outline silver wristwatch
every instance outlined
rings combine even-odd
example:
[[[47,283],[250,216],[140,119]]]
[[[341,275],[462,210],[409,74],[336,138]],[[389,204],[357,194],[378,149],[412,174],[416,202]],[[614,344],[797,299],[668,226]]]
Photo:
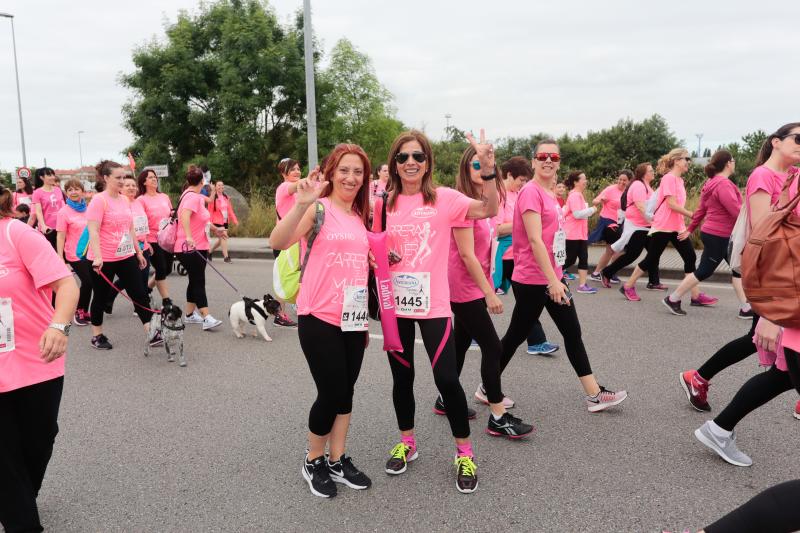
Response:
[[[71,324],[67,323],[68,324],[52,323],[48,327],[51,328],[61,331],[64,335],[68,337],[71,329]]]

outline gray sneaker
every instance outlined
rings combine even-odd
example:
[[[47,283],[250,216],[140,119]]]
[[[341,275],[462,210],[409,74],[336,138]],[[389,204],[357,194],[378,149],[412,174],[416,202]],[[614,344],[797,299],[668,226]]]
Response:
[[[752,465],[752,459],[737,448],[736,443],[735,431],[728,437],[719,437],[712,432],[710,426],[710,421],[707,421],[699,428],[694,433],[695,437],[702,443],[710,449],[718,454],[723,459],[734,466],[748,467]]]

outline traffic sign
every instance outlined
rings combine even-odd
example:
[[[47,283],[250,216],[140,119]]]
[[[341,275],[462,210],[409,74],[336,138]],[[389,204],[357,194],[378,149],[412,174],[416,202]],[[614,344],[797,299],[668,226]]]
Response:
[[[18,178],[29,179],[31,175],[31,171],[28,167],[22,166],[24,167],[18,167],[16,173]]]
[[[160,178],[164,178],[169,176],[168,171],[168,165],[164,164],[165,165],[149,165],[143,168],[143,170],[153,170],[156,174],[156,176]]]

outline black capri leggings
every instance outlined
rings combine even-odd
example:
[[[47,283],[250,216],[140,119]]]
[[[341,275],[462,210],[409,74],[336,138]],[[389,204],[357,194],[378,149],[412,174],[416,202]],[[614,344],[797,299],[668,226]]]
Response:
[[[478,344],[481,351],[481,377],[490,403],[500,403],[503,399],[500,376],[500,358],[502,350],[502,345],[487,309],[485,298],[461,303],[451,302],[451,308],[454,314],[454,340],[458,371],[459,377],[462,371],[467,351],[473,338]]]
[[[609,279],[613,278],[619,271],[636,261],[641,254],[648,246],[649,241],[648,230],[641,230],[633,233],[624,249],[624,253],[620,256],[603,270],[602,274]],[[660,283],[659,271],[658,268],[652,268],[648,273],[649,283],[655,285]]]
[[[710,381],[716,374],[733,365],[756,353],[757,349],[752,339],[759,319],[758,315],[754,314],[748,333],[729,342],[714,353],[697,371],[703,378]]]
[[[413,388],[415,373],[414,363],[415,331],[414,325],[419,324],[423,342],[431,363],[435,383],[442,397],[453,436],[457,438],[467,438],[470,434],[467,413],[467,403],[459,378],[450,317],[422,319],[397,318],[399,333],[404,353],[387,352],[393,379],[393,401],[399,428],[402,431],[414,429],[415,402]]]
[[[668,243],[672,243],[674,248],[677,250],[684,262],[684,273],[691,273],[695,271],[696,255],[690,238],[681,241],[677,238],[678,232],[663,232],[659,231],[651,235],[647,254],[644,260],[638,264],[640,269],[648,273],[650,269],[657,269],[660,261],[660,258]]]
[[[116,275],[122,286],[117,287],[125,289],[129,298],[141,305],[145,305],[149,302],[146,290],[141,281],[141,272],[135,255],[122,260],[103,263],[102,271],[109,280],[114,280]],[[94,293],[91,305],[91,322],[93,326],[101,326],[103,322],[104,310],[112,292],[117,292],[98,273],[92,270],[92,277]],[[143,324],[148,323],[153,313],[135,304],[134,309]]]
[[[502,340],[503,351],[501,361],[501,372],[504,371],[517,349],[529,333],[532,324],[539,319],[543,309],[547,309],[548,313],[562,335],[568,357],[578,377],[589,375],[592,371],[582,339],[580,325],[576,310],[574,301],[569,305],[560,304],[551,300],[547,292],[546,285],[530,285],[512,282],[512,286],[516,301],[508,329]]]
[[[300,344],[317,388],[317,397],[310,410],[309,417],[309,430],[316,435],[323,436],[330,433],[337,415],[349,414],[352,410],[352,400],[355,386],[361,368],[367,340],[367,332],[344,332],[338,327],[321,320],[311,315],[300,315],[298,319],[298,332]]]
[[[92,262],[85,260],[71,261],[69,263],[73,270],[80,280],[80,294],[77,308],[88,312],[91,300],[93,288],[92,271]]]
[[[176,254],[177,258],[187,271],[188,275],[188,284],[186,290],[186,302],[195,304],[197,308],[204,308],[208,307],[208,303],[205,286],[205,278],[206,262],[205,260],[208,256],[208,250],[197,250],[189,252]]]
[[[152,265],[155,271],[155,281],[163,281],[171,271],[173,258],[173,254],[165,251],[156,243],[150,243],[152,250],[152,255],[150,259]]]
[[[532,346],[544,343],[547,341],[545,332],[539,320],[536,320],[531,329],[528,335],[528,345]],[[510,284],[514,268],[514,260],[503,260],[503,276]]]
[[[800,480],[794,480],[779,484],[763,491],[738,508],[703,529],[708,533],[748,533],[756,531],[763,533],[787,533],[800,531],[800,507],[796,504],[800,496]]]
[[[571,267],[577,259],[579,270],[588,270],[588,240],[566,240],[566,261],[563,267],[565,270]]]
[[[694,274],[699,281],[703,281],[712,275],[722,260],[727,260],[727,251],[729,238],[721,237],[701,232],[700,235],[704,247],[699,264]]]

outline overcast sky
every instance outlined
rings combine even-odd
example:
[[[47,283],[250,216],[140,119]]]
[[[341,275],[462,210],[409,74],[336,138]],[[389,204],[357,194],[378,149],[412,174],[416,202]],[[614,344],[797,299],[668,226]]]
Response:
[[[800,120],[797,36],[800,0],[607,1],[439,0],[313,0],[315,29],[327,53],[339,37],[346,37],[372,58],[379,79],[394,95],[399,118],[409,126],[422,127],[434,138],[441,136],[447,112],[455,125],[467,130],[485,127],[491,138],[542,131],[580,133],[609,126],[624,117],[640,119],[659,112],[692,149],[697,146],[696,133],[704,133],[703,146],[715,147],[759,128],[771,132],[783,123]],[[179,9],[196,10],[197,0],[0,0],[0,11],[14,13],[28,164],[68,168],[79,165],[78,130],[83,130],[83,161],[88,164],[103,158],[122,159],[120,152],[132,139],[122,125],[121,106],[131,95],[117,84],[118,74],[132,71],[131,49],[153,37],[163,38],[164,23],[174,21]],[[8,18],[0,18],[0,169],[11,169],[22,164],[10,25]],[[288,22],[303,0],[271,0],[280,20]]]

